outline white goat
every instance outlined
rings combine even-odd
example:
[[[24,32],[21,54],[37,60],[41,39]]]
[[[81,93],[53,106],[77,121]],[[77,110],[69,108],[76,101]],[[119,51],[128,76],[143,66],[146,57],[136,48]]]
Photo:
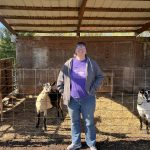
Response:
[[[147,133],[149,133],[150,117],[150,92],[149,90],[145,90],[144,89],[140,90],[138,94],[137,105],[137,109],[139,114],[140,120],[140,129],[142,129],[142,121],[145,122],[146,126]]]
[[[44,120],[43,118],[44,124],[44,130],[47,130],[46,124],[47,110],[48,109],[52,108],[53,107],[52,105],[48,94],[51,90],[51,87],[54,86],[49,83],[47,83],[43,85],[43,89],[41,93],[38,95],[36,102],[37,119],[36,128],[38,128],[40,123],[40,113],[43,112],[44,112]]]

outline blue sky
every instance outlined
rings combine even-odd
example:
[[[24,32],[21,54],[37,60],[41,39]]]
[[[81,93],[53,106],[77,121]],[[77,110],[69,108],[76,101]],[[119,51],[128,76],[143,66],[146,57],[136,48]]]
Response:
[[[3,28],[4,27],[2,23],[0,23],[0,28]]]

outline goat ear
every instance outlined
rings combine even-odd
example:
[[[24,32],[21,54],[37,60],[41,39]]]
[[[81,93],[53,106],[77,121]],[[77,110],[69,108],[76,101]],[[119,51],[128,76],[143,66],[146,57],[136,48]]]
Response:
[[[49,83],[46,84],[49,86],[51,86],[51,84]]]
[[[55,81],[50,84],[52,86],[54,86],[56,83],[56,81]]]

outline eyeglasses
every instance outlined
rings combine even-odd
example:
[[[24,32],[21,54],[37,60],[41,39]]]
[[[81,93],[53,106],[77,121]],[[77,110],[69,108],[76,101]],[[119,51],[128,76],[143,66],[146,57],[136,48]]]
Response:
[[[83,48],[86,49],[85,45],[77,45],[76,48],[77,49]]]

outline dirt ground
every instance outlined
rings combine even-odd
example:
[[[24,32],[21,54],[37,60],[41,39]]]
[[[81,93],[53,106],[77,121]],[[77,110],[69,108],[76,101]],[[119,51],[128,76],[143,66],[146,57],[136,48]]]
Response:
[[[35,128],[36,119],[35,102],[35,98],[29,98],[24,101],[18,106],[14,109],[8,112],[4,113],[4,121],[0,125],[0,149],[9,150],[20,150],[24,149],[29,150],[65,150],[68,144],[70,144],[70,119],[68,115],[66,107],[64,109],[65,121],[57,117],[57,112],[55,108],[48,111],[47,131],[45,133],[42,127],[42,121],[39,129]],[[97,135],[97,146],[98,150],[148,150],[150,147],[150,138],[145,129],[145,124],[142,130],[139,130],[139,122],[137,113],[136,108],[136,97],[133,95],[117,95],[112,98],[104,95],[97,96],[97,103],[95,115],[95,119]],[[89,149],[84,141],[84,129],[83,127],[82,138],[82,146],[81,150]]]
[[[55,145],[53,142],[30,142],[28,141],[24,142],[20,142],[10,141],[8,142],[0,142],[0,150],[24,150],[22,149],[27,150],[66,150],[68,143],[58,143],[61,141],[55,141]],[[97,145],[96,145],[98,150],[149,150],[150,146],[150,144],[149,140],[130,140],[121,140],[119,141],[102,141],[97,143]],[[82,148],[79,150],[89,150],[89,149],[85,143],[82,143]]]

